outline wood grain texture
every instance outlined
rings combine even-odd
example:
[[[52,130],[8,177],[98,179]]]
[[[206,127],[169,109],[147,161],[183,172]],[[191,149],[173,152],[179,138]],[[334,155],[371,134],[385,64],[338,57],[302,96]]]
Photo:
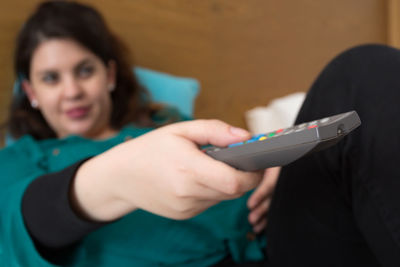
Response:
[[[18,1],[3,1],[0,10],[0,124],[5,120],[11,95],[12,87],[14,79],[13,64],[13,58],[14,46],[16,35],[23,22],[39,1],[32,0],[28,1],[16,0]]]
[[[388,28],[387,26],[388,34],[388,44],[395,47],[400,48],[400,0],[387,0],[387,12]]]
[[[387,1],[375,0],[319,0],[278,1],[266,0],[122,0],[117,1],[103,0],[84,0],[102,12],[110,26],[127,44],[133,50],[135,64],[178,75],[196,77],[202,83],[202,91],[196,103],[195,116],[203,118],[218,118],[239,126],[245,126],[243,113],[247,110],[256,106],[268,104],[271,99],[294,92],[307,90],[314,79],[321,69],[334,55],[347,48],[364,43],[387,43],[388,38]],[[28,13],[38,1],[15,0],[4,3],[0,12],[1,102],[0,119],[4,117],[13,78],[12,69],[12,50],[15,33]]]

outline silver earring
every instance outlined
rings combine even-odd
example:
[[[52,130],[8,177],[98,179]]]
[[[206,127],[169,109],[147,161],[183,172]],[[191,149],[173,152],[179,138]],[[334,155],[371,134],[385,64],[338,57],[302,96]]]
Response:
[[[34,100],[31,101],[31,104],[32,108],[36,109],[37,107],[38,109],[39,104],[38,106],[38,101],[34,99]]]
[[[109,84],[108,87],[109,92],[111,92],[115,90],[115,85],[113,84]]]

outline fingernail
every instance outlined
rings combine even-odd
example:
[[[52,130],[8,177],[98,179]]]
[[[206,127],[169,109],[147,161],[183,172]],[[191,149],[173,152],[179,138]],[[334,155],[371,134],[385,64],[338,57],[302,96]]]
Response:
[[[230,132],[234,135],[244,137],[244,136],[248,136],[249,134],[250,133],[246,130],[241,128],[235,127],[230,127]]]

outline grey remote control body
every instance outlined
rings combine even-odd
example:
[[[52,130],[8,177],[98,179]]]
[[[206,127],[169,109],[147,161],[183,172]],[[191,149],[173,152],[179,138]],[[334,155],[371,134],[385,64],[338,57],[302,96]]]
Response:
[[[348,112],[297,125],[265,134],[256,135],[246,141],[229,145],[228,147],[216,147],[214,146],[204,149],[204,152],[215,159],[222,161],[238,169],[245,171],[254,171],[276,166],[284,166],[310,153],[318,151],[329,147],[335,144],[362,123],[356,111]]]

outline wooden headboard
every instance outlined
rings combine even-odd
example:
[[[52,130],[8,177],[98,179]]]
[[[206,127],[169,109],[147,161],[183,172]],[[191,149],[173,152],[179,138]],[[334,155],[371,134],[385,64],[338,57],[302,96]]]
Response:
[[[110,26],[128,45],[132,49],[136,64],[150,68],[178,75],[194,77],[200,80],[203,89],[196,103],[195,116],[203,118],[218,118],[239,126],[245,127],[244,116],[245,111],[256,106],[265,105],[272,99],[297,91],[306,91],[322,67],[337,53],[352,46],[363,43],[388,43],[389,37],[394,38],[388,32],[389,25],[393,29],[393,18],[388,25],[388,13],[400,14],[400,12],[388,12],[388,6],[396,6],[397,0],[339,0],[335,1],[327,0],[316,1],[312,0],[284,1],[261,0],[135,0],[84,0],[103,13]],[[14,0],[3,2],[0,11],[0,96],[1,102],[0,119],[4,121],[14,77],[12,71],[12,54],[15,35],[24,20],[39,1]]]

